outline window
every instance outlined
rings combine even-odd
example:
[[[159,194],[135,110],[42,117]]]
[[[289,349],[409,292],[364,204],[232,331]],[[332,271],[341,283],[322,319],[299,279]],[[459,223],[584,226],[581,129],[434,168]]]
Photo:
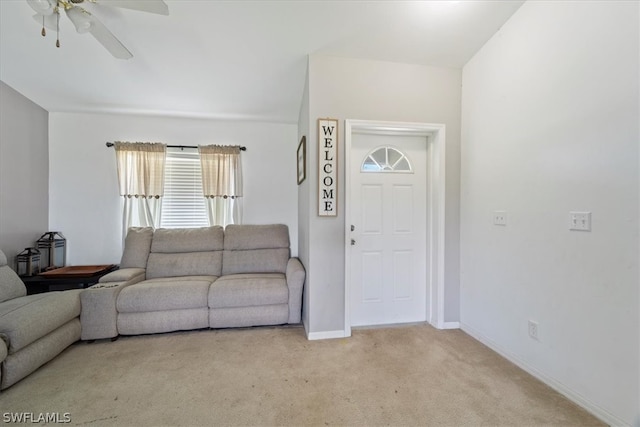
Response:
[[[361,172],[382,172],[387,173],[392,172],[411,173],[412,169],[409,161],[405,154],[395,148],[386,146],[387,147],[379,147],[375,149],[366,156],[361,167]]]
[[[123,239],[130,227],[189,228],[242,223],[242,172],[240,154],[242,147],[211,145],[192,147],[169,147],[161,143],[141,143],[115,142],[118,173],[118,185],[124,202],[123,217]]]
[[[167,148],[165,169],[164,192],[161,215],[160,227],[165,228],[205,227],[209,225],[206,207],[202,189],[201,166],[198,150],[186,148]]]

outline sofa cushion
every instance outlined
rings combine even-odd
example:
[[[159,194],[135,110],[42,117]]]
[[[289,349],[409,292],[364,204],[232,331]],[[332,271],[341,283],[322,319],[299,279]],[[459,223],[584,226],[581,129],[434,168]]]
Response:
[[[124,249],[120,264],[120,269],[129,268],[146,268],[147,260],[149,255],[153,233],[153,229],[150,227],[131,227],[128,231],[125,241]]]
[[[222,275],[248,273],[285,273],[288,260],[290,256],[288,226],[281,224],[270,224],[266,225],[228,225],[225,230],[223,262]]]
[[[284,304],[288,304],[288,289],[284,275],[277,273],[271,273],[269,274],[241,274],[222,276],[212,284],[209,291],[208,302],[210,308],[224,308]]]
[[[0,303],[16,298],[25,296],[27,292],[24,284],[17,274],[6,264],[6,257],[5,260],[5,265],[0,266]],[[2,254],[3,258],[4,254]]]
[[[224,251],[223,258],[222,275],[226,275],[248,273],[280,273],[284,274],[286,271],[286,266],[290,257],[290,252],[288,248],[279,248],[277,249],[260,249],[252,250]]]
[[[179,253],[150,253],[146,274],[146,278],[149,279],[168,277],[199,275],[216,276],[220,276],[222,268],[222,251],[211,251],[207,252]]]
[[[79,316],[81,307],[80,300],[81,289],[57,292],[52,292],[25,296],[0,303],[0,336],[7,344],[10,355],[23,348],[73,319]]]
[[[208,292],[212,281],[216,280],[216,276],[190,276],[188,277],[170,277],[147,280],[125,287],[120,293],[117,300],[117,310],[121,313],[128,313],[186,309],[207,307]]]
[[[223,249],[224,232],[222,227],[218,226],[181,229],[157,229],[154,234],[151,249],[151,253],[186,253],[195,252],[218,251]]]
[[[3,365],[3,376],[0,385],[0,389],[6,389],[34,371],[39,367],[52,359],[66,348],[78,340],[80,336],[80,322],[78,318],[74,318],[68,322],[23,348],[16,354],[8,355]]]
[[[255,225],[240,225],[230,224],[225,228],[224,247],[225,250],[247,250],[260,249],[289,248],[290,244],[289,239],[288,226],[281,224]]]
[[[224,235],[223,228],[219,226],[185,229],[157,229],[154,234],[147,266],[146,279],[154,278],[197,275],[209,275],[220,276],[222,269],[222,254]]]

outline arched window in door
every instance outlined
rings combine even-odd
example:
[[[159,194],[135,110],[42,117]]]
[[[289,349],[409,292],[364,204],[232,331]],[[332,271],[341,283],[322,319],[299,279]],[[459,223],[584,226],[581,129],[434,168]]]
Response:
[[[410,162],[406,155],[397,149],[389,146],[382,146],[374,149],[366,156],[361,166],[361,172],[367,173],[370,172],[395,173],[412,173],[413,171]]]

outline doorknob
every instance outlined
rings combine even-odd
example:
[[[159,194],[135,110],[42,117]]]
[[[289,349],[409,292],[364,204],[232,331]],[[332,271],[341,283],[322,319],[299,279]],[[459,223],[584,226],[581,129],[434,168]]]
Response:
[[[352,224],[350,228],[352,232],[355,230],[355,226],[353,225]]]
[[[353,239],[351,239],[351,244],[352,246],[356,244],[356,241]]]

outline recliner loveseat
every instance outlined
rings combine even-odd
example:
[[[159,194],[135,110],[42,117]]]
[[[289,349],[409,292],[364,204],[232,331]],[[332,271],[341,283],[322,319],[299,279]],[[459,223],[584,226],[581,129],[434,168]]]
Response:
[[[4,253],[0,250],[0,389],[5,389],[22,379],[56,356],[73,343],[80,339],[81,331],[79,317],[81,308],[80,301],[80,290],[71,290],[27,295],[26,287],[19,277],[7,264],[7,259]]]
[[[167,229],[133,228],[129,230],[119,270],[103,276],[98,284],[83,291],[81,295],[82,307],[81,319],[83,340],[114,338],[120,335],[149,334],[191,329],[241,327],[300,323],[302,294],[305,271],[299,260],[290,256],[288,226],[280,224],[268,225],[228,225],[225,230],[220,226],[186,229]]]

